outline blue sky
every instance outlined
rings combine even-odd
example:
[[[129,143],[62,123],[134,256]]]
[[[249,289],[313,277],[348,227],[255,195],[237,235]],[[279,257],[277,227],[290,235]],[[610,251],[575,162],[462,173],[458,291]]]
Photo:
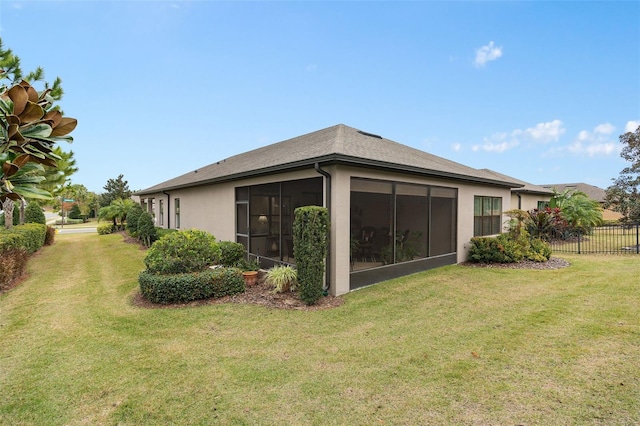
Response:
[[[131,189],[142,189],[200,167],[249,150],[341,123],[477,168],[488,168],[535,184],[584,182],[606,188],[627,164],[620,157],[619,135],[640,125],[640,2],[420,2],[352,2],[86,1],[0,1],[0,38],[21,58],[25,72],[42,65],[49,81],[60,75],[66,93],[61,103],[66,115],[79,119],[73,144],[62,148],[73,150],[80,169],[71,180],[99,193],[108,179],[123,174]]]

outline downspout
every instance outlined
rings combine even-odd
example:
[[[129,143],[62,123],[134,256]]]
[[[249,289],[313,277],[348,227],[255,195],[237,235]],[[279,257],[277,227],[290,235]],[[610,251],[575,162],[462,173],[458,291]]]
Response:
[[[516,196],[518,197],[518,209],[521,210],[521,194],[518,192],[516,192]]]
[[[331,222],[331,175],[326,171],[320,168],[319,162],[316,162],[314,166],[315,170],[320,174],[326,178],[326,195],[325,204],[328,211],[329,219],[330,224]],[[327,249],[326,268],[326,281],[323,287],[323,293],[326,297],[330,288],[331,267],[330,256],[330,243]]]
[[[167,228],[170,229],[170,194],[165,191],[162,191],[163,194],[167,196]]]

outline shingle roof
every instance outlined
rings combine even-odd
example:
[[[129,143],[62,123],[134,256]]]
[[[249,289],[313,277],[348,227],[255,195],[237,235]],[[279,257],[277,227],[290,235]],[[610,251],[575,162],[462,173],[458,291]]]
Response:
[[[599,187],[584,183],[563,183],[561,184],[545,184],[540,186],[551,189],[554,189],[558,192],[562,192],[567,189],[575,189],[584,193],[591,199],[603,203],[605,200],[606,191]]]
[[[312,166],[317,162],[322,164],[335,163],[353,164],[409,172],[438,177],[510,187],[519,186],[517,182],[490,174],[425,152],[402,144],[340,124],[233,156],[137,192],[141,195],[167,190],[182,188],[232,180]]]
[[[553,191],[550,189],[523,181],[503,174],[497,172],[489,169],[481,169],[481,170],[493,175],[497,178],[502,179],[508,181],[519,183],[522,187],[512,188],[513,192],[524,193],[536,194],[543,195],[553,195]]]

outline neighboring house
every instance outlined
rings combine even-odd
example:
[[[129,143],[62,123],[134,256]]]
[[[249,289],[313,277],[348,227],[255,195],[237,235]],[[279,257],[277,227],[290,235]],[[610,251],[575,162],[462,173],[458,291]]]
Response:
[[[603,209],[603,220],[618,220],[622,218],[621,214],[612,210],[604,208],[606,193],[605,189],[584,183],[566,183],[562,184],[545,184],[540,186],[551,190],[555,189],[559,194],[566,190],[576,190],[585,193],[587,197],[600,203]]]
[[[552,190],[544,187],[535,185],[497,172],[489,169],[481,169],[481,170],[494,176],[498,179],[515,182],[522,186],[511,189],[511,208],[529,211],[533,209],[544,209],[554,194]]]
[[[517,182],[460,164],[341,124],[234,156],[137,192],[148,209],[154,209],[157,225],[166,228],[198,228],[212,233],[217,239],[236,241],[243,244],[249,253],[260,256],[263,265],[268,266],[278,262],[295,263],[292,237],[294,208],[307,205],[318,205],[328,207],[331,222],[329,254],[326,269],[326,286],[332,294],[339,295],[363,286],[436,267],[466,261],[468,242],[475,235],[492,235],[502,231],[503,211],[511,209],[511,189],[522,186]]]

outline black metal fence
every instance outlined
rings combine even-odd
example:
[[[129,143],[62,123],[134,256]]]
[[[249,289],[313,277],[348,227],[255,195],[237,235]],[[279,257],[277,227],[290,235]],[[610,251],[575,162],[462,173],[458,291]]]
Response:
[[[569,237],[564,240],[555,240],[551,242],[551,247],[554,253],[601,254],[640,254],[640,224],[631,224],[629,225],[607,225],[594,228],[589,233],[583,234],[577,234]]]

